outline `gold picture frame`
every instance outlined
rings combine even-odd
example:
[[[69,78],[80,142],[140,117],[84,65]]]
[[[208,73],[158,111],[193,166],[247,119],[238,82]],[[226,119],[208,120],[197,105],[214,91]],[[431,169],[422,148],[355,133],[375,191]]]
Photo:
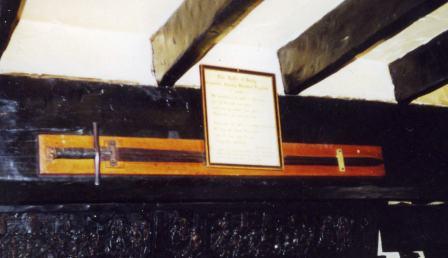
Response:
[[[283,170],[284,166],[278,98],[276,87],[275,74],[224,67],[213,66],[209,65],[200,65],[200,71],[204,127],[206,158],[206,164],[210,167],[235,168],[242,169],[260,169]],[[250,125],[251,130],[241,131],[251,138],[251,131],[260,139],[258,136],[265,136],[262,141],[271,143],[260,147],[260,142],[255,139],[250,139],[252,145],[243,147],[244,150],[235,149],[231,150],[233,146],[222,147],[225,145],[231,145],[222,140],[220,144],[216,143],[215,138],[219,138],[219,140],[233,139],[232,135],[228,136],[228,131],[233,131],[233,129],[225,131],[225,137],[215,135],[220,135],[216,120],[211,114],[222,114],[230,110],[219,110],[226,105],[214,103],[225,99],[225,94],[236,93],[237,96],[233,95],[230,103],[235,104],[235,99],[238,99],[236,106],[244,104],[242,99],[245,99],[248,95],[254,96],[258,93],[260,98],[250,98],[249,104],[259,105],[251,108],[266,110],[266,114],[255,114],[256,118],[251,117],[247,120],[255,120],[263,122],[261,128],[257,128],[256,124]],[[263,151],[263,155],[258,156],[249,152],[251,148]],[[228,160],[223,162],[226,159],[232,159],[232,154],[234,161],[236,156],[240,160],[236,162]],[[206,74],[214,74],[214,79],[212,83],[211,76]],[[230,128],[231,123],[222,127]],[[270,101],[272,105],[266,105],[266,101]],[[232,115],[223,118],[227,118],[234,119]],[[233,136],[237,136],[241,138],[235,131]],[[247,112],[243,109],[239,109],[243,113]],[[221,157],[216,153],[223,153]],[[233,115],[239,116],[238,112]],[[215,146],[220,145],[220,149]],[[243,154],[238,156],[236,153]],[[235,82],[229,81],[235,79]],[[266,127],[267,119],[269,121]],[[213,148],[218,149],[216,152]]]

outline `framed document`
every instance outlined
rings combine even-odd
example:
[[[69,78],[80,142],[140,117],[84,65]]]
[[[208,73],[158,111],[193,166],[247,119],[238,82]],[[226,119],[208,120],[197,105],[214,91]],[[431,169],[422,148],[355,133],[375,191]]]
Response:
[[[207,166],[279,169],[283,169],[283,163],[281,143],[281,134],[279,118],[277,93],[275,83],[275,76],[274,74],[203,65],[200,66],[203,103],[205,137]]]

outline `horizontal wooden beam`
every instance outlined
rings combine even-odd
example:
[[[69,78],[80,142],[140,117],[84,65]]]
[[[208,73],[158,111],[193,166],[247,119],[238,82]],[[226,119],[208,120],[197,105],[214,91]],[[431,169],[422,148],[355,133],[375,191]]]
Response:
[[[159,85],[167,86],[171,86],[190,68],[197,62],[224,36],[237,24],[254,8],[262,1],[260,0],[220,0],[208,1],[186,0],[183,3],[164,25],[152,36],[151,40],[153,51],[153,66],[156,79]]]
[[[410,102],[416,98],[434,90],[448,83],[448,30],[435,38],[428,43],[410,52],[403,57],[392,62],[389,66],[391,77],[395,87],[395,94],[396,100],[400,103],[405,103]]]
[[[279,97],[283,141],[292,143],[366,145],[382,146],[386,175],[383,179],[350,178],[313,178],[293,177],[287,178],[180,176],[103,176],[100,187],[95,187],[93,177],[38,176],[37,134],[75,134],[92,135],[92,121],[98,122],[100,135],[135,137],[190,139],[204,139],[202,117],[201,92],[194,89],[180,88],[167,90],[162,87],[138,87],[96,82],[87,82],[56,79],[41,79],[0,75],[0,203],[32,203],[45,202],[54,203],[109,202],[205,201],[253,201],[314,199],[341,199],[444,200],[448,198],[448,163],[444,150],[448,149],[448,109],[416,105],[398,105],[376,102],[356,101],[303,97]]]
[[[346,0],[303,33],[297,38],[280,49],[278,53],[286,94],[296,94],[337,71],[357,55],[379,41],[394,35],[419,18],[427,14],[447,1],[443,0],[353,0]]]

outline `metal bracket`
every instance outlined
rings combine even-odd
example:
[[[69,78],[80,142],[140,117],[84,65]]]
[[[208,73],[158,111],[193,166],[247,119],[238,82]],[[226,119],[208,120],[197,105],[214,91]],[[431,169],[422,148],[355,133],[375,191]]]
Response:
[[[344,173],[346,171],[344,158],[343,151],[341,148],[337,148],[339,149],[336,149],[336,157],[337,159],[339,172]]]
[[[117,167],[118,165],[118,157],[117,144],[115,140],[110,140],[106,142],[107,148],[106,150],[108,154],[109,158],[109,163],[110,167]]]

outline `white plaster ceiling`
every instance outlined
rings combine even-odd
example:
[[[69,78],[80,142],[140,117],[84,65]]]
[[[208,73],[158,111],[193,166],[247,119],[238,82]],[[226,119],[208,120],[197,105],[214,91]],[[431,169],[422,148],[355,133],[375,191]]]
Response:
[[[16,73],[111,81],[142,85],[156,85],[151,69],[151,49],[149,38],[168,18],[183,1],[180,0],[27,0],[21,19],[3,56],[0,61],[0,73]],[[310,26],[344,0],[265,0],[203,58],[199,63],[233,67],[275,73],[277,78],[278,92],[283,95],[283,87],[276,53],[279,48],[302,33]],[[416,22],[395,37],[382,43],[360,55],[352,62],[338,72],[301,93],[305,96],[321,96],[394,102],[393,87],[387,67],[388,63],[425,43],[435,36],[448,29],[448,3],[426,17]],[[189,87],[200,87],[199,72],[197,64],[187,72],[176,84]],[[447,87],[437,91],[443,94],[435,98],[420,100],[420,103],[441,104],[436,99],[442,100],[442,105],[447,105],[445,98],[448,93]]]

